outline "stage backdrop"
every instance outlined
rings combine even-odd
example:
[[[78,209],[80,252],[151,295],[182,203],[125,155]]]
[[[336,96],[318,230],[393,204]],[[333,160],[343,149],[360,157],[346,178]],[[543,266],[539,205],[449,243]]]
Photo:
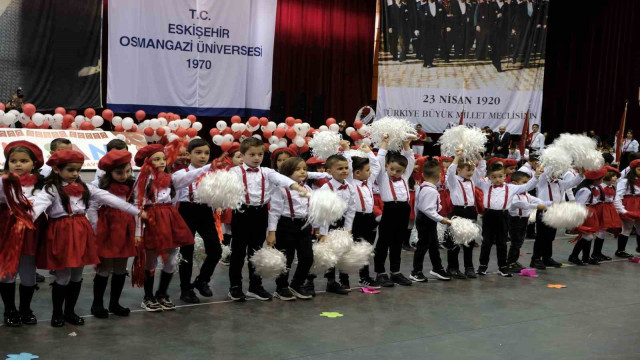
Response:
[[[255,115],[259,116],[268,114],[271,99],[272,65],[276,9],[277,0],[109,0],[109,47],[107,105],[115,111],[132,112],[141,109],[151,113],[170,111],[207,116]]]
[[[521,133],[526,113],[530,109],[530,124],[539,123],[542,103],[547,16],[549,1],[544,0],[506,3],[490,2],[462,2],[450,0],[435,3],[410,0],[381,0],[381,38],[383,42],[379,57],[377,117],[390,116],[402,117],[421,124],[426,131],[440,133],[459,122],[461,113],[464,108],[464,124],[478,126],[489,126],[495,130],[501,125],[506,125],[508,133]]]

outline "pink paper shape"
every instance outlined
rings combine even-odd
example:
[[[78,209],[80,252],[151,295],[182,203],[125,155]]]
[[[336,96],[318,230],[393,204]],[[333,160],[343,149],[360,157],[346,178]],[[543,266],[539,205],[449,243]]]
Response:
[[[363,293],[368,294],[376,294],[380,293],[380,291],[375,289],[371,287],[362,287],[361,290]]]
[[[629,261],[636,263],[640,263],[640,258],[636,257],[632,257],[634,258],[630,258]]]
[[[520,276],[537,277],[539,277],[538,276],[535,269],[522,269],[519,274]]]

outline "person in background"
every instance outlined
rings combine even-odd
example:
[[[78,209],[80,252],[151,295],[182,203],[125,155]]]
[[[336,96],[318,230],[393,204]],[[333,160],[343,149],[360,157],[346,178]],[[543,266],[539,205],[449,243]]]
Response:
[[[417,123],[416,127],[417,135],[418,138],[411,143],[412,149],[414,153],[420,156],[422,156],[424,152],[424,146],[425,142],[427,139],[427,133],[422,130],[422,125]]]

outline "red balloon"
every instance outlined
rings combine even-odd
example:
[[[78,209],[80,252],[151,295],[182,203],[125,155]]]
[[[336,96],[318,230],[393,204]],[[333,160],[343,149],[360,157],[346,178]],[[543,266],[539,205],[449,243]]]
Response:
[[[285,129],[281,128],[275,128],[277,129],[273,131],[273,135],[274,135],[280,139],[282,139],[285,135],[286,132]],[[295,134],[295,131],[294,132]]]
[[[231,142],[223,142],[220,146],[223,152],[228,152],[229,150],[233,145],[233,143]]]
[[[75,119],[76,114],[77,116],[77,111],[75,110],[70,110],[69,112],[68,110],[68,114],[72,115]]]
[[[111,121],[113,119],[114,115],[113,111],[109,109],[105,109],[104,111],[103,109],[102,115],[103,119],[107,121]]]
[[[326,126],[329,126],[336,123],[336,120],[333,118],[328,118],[326,121]]]
[[[137,121],[141,121],[146,117],[146,113],[142,110],[137,110],[135,114],[135,119],[136,117]]]
[[[294,143],[292,143],[287,147],[297,153],[299,149],[299,147]]]
[[[66,111],[64,107],[58,107],[56,108],[54,113],[56,114],[60,114],[64,116],[66,113]]]
[[[241,117],[236,115],[231,118],[231,123],[240,123],[241,121]]]
[[[360,139],[362,138],[360,134],[356,131],[352,131],[350,135],[351,139],[355,141]]]
[[[298,124],[304,122],[300,119],[295,119],[295,124]]]
[[[4,104],[0,102],[0,110],[4,111],[6,109]]]
[[[165,118],[166,120],[167,114],[165,112],[161,112],[156,116],[159,118]]]
[[[305,153],[310,150],[309,149],[309,148],[308,144],[306,144],[301,147],[300,146],[299,153],[301,154]]]
[[[190,128],[188,129],[187,130],[187,135],[191,138],[197,136],[198,132],[195,128]]]
[[[123,127],[121,125],[117,125],[116,127],[115,125],[114,131],[117,132],[123,132],[125,131]]]
[[[144,132],[145,135],[150,137],[154,135],[154,129],[150,127],[146,127],[148,128],[145,128],[143,132]]]
[[[309,128],[311,129],[307,132],[307,136],[312,137],[313,135],[316,131],[317,130],[313,128]]]
[[[30,117],[34,115],[36,111],[36,107],[32,104],[31,103],[27,103],[22,106],[23,113],[28,116]]]
[[[71,115],[71,114],[68,114],[64,115],[62,123],[62,129],[65,129],[69,128],[74,121],[74,116]]]
[[[353,123],[355,129],[360,129],[363,125],[362,121],[358,120],[354,121],[354,125]]]
[[[173,120],[174,114],[171,112],[170,112],[166,114],[168,120]]]
[[[209,133],[211,137],[216,136],[214,135],[218,135],[220,134],[220,130],[216,128],[212,128]]]
[[[161,137],[165,135],[166,133],[166,132],[165,128],[161,127],[155,130],[156,135],[160,136]]]
[[[187,130],[183,128],[178,128],[175,132],[179,137],[183,137],[187,135]]]
[[[86,108],[84,112],[84,116],[90,119],[94,117],[96,113],[94,109],[92,108]]]
[[[247,137],[251,137],[252,136],[252,132],[248,130],[244,130],[246,131],[242,132],[242,136],[243,135]]]
[[[197,119],[195,115],[189,115],[185,118],[189,119],[192,124],[197,121]]]
[[[82,130],[94,130],[95,128],[90,121],[83,121],[80,125],[79,129]],[[95,112],[94,115],[95,117]]]
[[[260,125],[263,126],[267,126],[269,121],[268,118],[264,117],[261,117],[259,120]]]
[[[233,134],[233,132],[230,127],[225,128],[222,132],[221,135]]]
[[[260,120],[256,117],[250,117],[248,121],[248,122],[251,127],[255,127],[259,125],[260,124]]]
[[[136,126],[135,123],[129,131],[130,132],[137,132],[138,130],[137,124]]]
[[[289,139],[293,140],[297,135],[296,131],[292,128],[290,128],[286,130],[286,135]]]
[[[29,121],[25,126],[27,128],[32,129],[36,129],[38,128],[33,121]]]
[[[292,127],[295,123],[295,119],[292,117],[287,117],[285,120],[285,122],[288,127]]]
[[[241,139],[239,138],[243,135],[242,134],[241,132],[233,132],[233,135],[234,139]]]
[[[273,132],[269,130],[264,130],[263,133],[263,137],[266,139],[270,138],[273,134]]]
[[[38,128],[43,129],[47,129],[51,126],[50,125],[48,121],[44,121],[42,125]]]

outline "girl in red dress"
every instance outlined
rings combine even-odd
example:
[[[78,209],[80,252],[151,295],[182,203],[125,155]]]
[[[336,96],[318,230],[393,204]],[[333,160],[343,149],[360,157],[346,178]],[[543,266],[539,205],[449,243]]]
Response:
[[[620,212],[620,216],[623,222],[622,227],[622,231],[618,238],[618,248],[615,254],[617,257],[628,258],[633,256],[626,252],[626,244],[634,226],[637,233],[640,229],[640,159],[632,161],[629,166],[629,170],[626,176],[618,181],[617,186],[617,196],[622,199],[623,206]],[[635,251],[640,252],[640,239],[637,238],[638,246]]]
[[[620,229],[622,226],[622,222],[618,213],[621,209],[622,205],[621,199],[616,196],[616,189],[615,184],[620,173],[617,169],[610,167],[606,167],[607,173],[603,178],[603,182],[600,186],[600,190],[603,194],[603,201],[597,205],[597,214],[599,218],[600,229],[594,241],[594,249],[591,257],[599,261],[608,261],[612,259],[602,253],[602,249],[607,229]]]
[[[75,307],[81,288],[83,266],[99,264],[98,249],[93,230],[85,214],[94,201],[125,211],[134,216],[140,215],[144,218],[147,214],[142,213],[134,206],[103,190],[84,184],[79,177],[84,160],[84,154],[73,150],[61,150],[55,152],[46,163],[52,168],[52,172],[46,180],[43,190],[34,198],[33,211],[33,219],[46,212],[49,219],[46,234],[38,249],[37,260],[38,267],[55,271],[55,280],[52,286],[53,315],[50,324],[55,327],[61,327],[67,322],[74,325],[84,325],[84,320],[75,313]]]

